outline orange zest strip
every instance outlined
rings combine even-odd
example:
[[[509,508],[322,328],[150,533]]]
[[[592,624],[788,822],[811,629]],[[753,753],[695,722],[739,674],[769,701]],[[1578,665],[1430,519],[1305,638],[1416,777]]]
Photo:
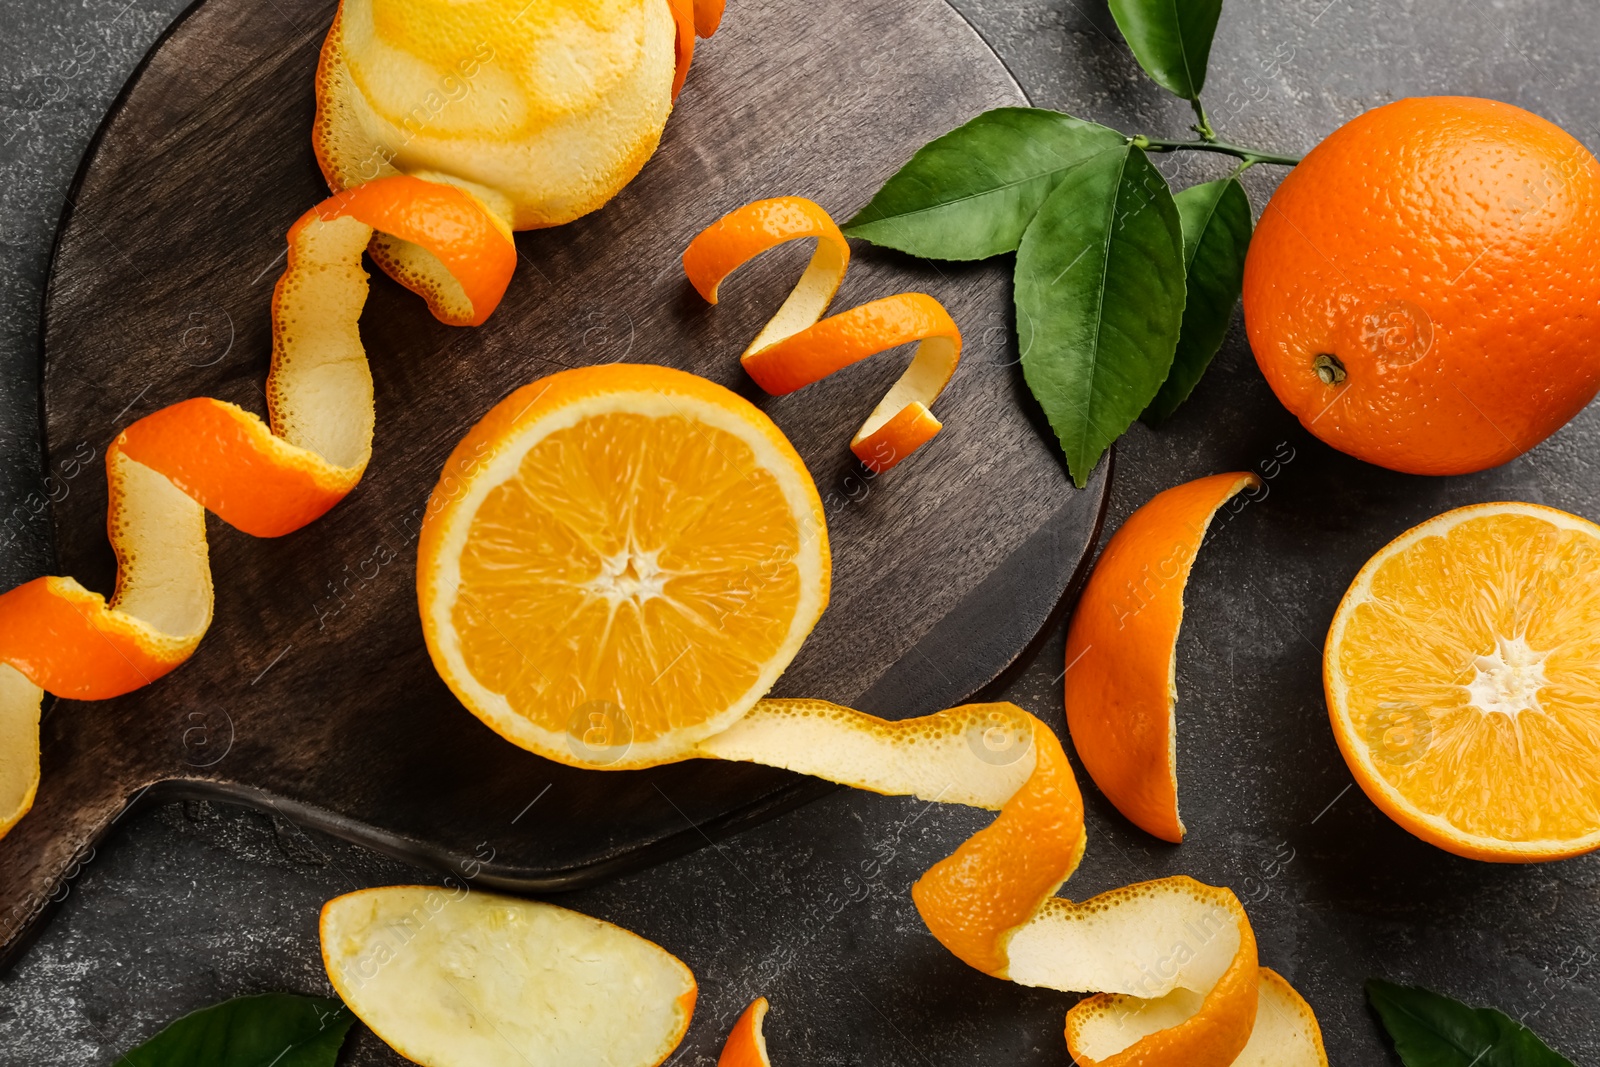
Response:
[[[708,38],[716,33],[724,13],[725,0],[694,0],[694,17],[696,32],[699,37]]]
[[[1067,722],[1076,751],[1094,782],[1124,816],[1152,835],[1175,844],[1182,841],[1185,831],[1178,809],[1176,766],[1176,645],[1183,614],[1183,593],[1196,555],[1215,512],[1240,492],[1261,485],[1256,475],[1245,472],[1208,476],[1163,491],[1131,514],[1106,545],[1074,612],[1066,644],[1064,690]]]
[[[296,230],[314,217],[326,222],[345,217],[357,219],[381,235],[416,246],[431,256],[460,289],[471,311],[465,314],[443,302],[432,286],[417,286],[404,276],[396,278],[424,296],[437,319],[450,325],[478,326],[484,323],[502,299],[518,260],[510,230],[472,194],[455,186],[413,178],[393,177],[373,181],[336,194],[298,220],[289,237],[293,244]]]
[[[668,0],[676,27],[675,52],[675,69],[671,95],[675,102],[687,77],[692,60],[696,37],[709,38],[715,33],[720,24],[725,4],[723,0]]]
[[[866,467],[880,473],[890,469],[938,433],[942,424],[929,410],[958,367],[961,344],[960,331],[941,303],[926,294],[906,293],[879,299],[826,319],[822,318],[843,280],[850,258],[848,243],[832,219],[819,205],[802,197],[781,197],[753,202],[717,220],[693,239],[682,256],[686,275],[703,298],[715,305],[722,281],[742,264],[766,251],[795,239],[814,238],[818,242],[811,260],[788,298],[740,357],[746,372],[766,391],[779,396],[809,385],[869,356],[915,341],[919,343],[910,365],[851,440],[851,449]]]
[[[0,595],[0,730],[9,746],[0,766],[0,834],[26,812],[36,791],[38,714],[44,691],[72,699],[108,699],[150,684],[191,656],[211,622],[213,603],[204,514],[207,509],[238,530],[260,537],[284,536],[321,516],[356,486],[370,457],[374,418],[372,381],[357,325],[368,291],[361,255],[379,229],[438,263],[453,285],[434,312],[447,322],[480,323],[501,299],[517,258],[509,236],[467,192],[403,175],[379,180],[335,196],[308,212],[289,230],[287,264],[274,290],[272,365],[267,386],[270,426],[256,415],[227,402],[204,397],[181,401],[140,419],[122,431],[107,449],[108,537],[118,561],[117,587],[110,601],[68,577],[42,577]],[[30,759],[8,755],[21,749],[33,752]]]
[[[758,997],[744,1011],[730,1032],[718,1061],[718,1067],[771,1067],[763,1031],[763,1022],[768,1009],[768,1000],[764,997]]]
[[[897,723],[817,700],[764,700],[731,728],[699,744],[701,755],[772,765],[871,791],[1000,810],[999,817],[920,877],[911,893],[931,933],[960,959],[992,976],[1026,985],[1093,994],[1066,1014],[1065,1033],[1071,1055],[1085,1067],[1278,1065],[1282,1067],[1327,1067],[1320,1031],[1309,1007],[1282,978],[1258,966],[1256,940],[1245,912],[1233,892],[1177,875],[1114,890],[1078,904],[1055,895],[1085,854],[1082,798],[1059,741],[1048,726],[1013,704],[972,704]],[[728,1067],[766,1067],[764,1043],[758,1045],[760,1013],[753,1004],[731,1034],[721,1062]]]

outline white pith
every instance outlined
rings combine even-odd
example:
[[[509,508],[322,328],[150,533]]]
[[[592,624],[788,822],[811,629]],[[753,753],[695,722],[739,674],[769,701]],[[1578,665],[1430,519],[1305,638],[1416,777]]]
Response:
[[[324,908],[320,925],[323,959],[334,988],[360,1019],[403,1056],[427,1067],[525,1067],[529,1064],[606,1064],[615,1067],[653,1067],[673,1052],[685,1031],[695,992],[695,978],[684,964],[658,946],[622,928],[556,906],[473,891],[463,883],[445,887],[401,886],[363,890],[334,899]]]
[[[1524,711],[1543,711],[1538,696],[1539,689],[1550,683],[1543,668],[1550,652],[1533,650],[1522,635],[1509,639],[1497,635],[1495,649],[1474,660],[1474,677],[1466,686],[1472,706],[1485,715],[1499,713],[1514,719]]]

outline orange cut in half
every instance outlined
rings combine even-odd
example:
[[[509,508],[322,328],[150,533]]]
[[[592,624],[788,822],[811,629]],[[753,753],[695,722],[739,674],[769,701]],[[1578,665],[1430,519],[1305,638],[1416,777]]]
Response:
[[[800,456],[771,420],[739,396],[702,378],[663,367],[618,364],[560,372],[522,388],[495,407],[456,447],[430,500],[419,544],[418,593],[425,638],[438,671],[460,700],[499,735],[540,755],[572,765],[616,769],[648,766],[690,757],[698,742],[733,725],[772,686],[816,623],[829,599],[830,553],[821,501]]]
[[[1489,861],[1528,862],[1570,857],[1600,847],[1600,526],[1560,510],[1523,503],[1489,503],[1448,511],[1405,533],[1378,552],[1361,570],[1338,606],[1324,648],[1324,682],[1335,738],[1358,783],[1378,807],[1414,835],[1457,855]]]

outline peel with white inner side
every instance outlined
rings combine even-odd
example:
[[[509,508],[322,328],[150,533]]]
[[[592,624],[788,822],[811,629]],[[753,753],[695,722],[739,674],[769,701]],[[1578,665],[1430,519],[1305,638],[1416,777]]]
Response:
[[[1234,893],[1178,876],[1108,892],[1079,904],[1053,895],[1075,869],[1085,846],[1081,801],[1055,734],[1027,712],[1010,704],[967,705],[923,718],[891,722],[822,701],[766,700],[727,731],[700,744],[700,755],[774,765],[880,793],[999,809],[1000,817],[920,878],[912,893],[929,928],[953,953],[997,978],[1060,990],[1098,993],[1068,1011],[1066,1033],[1070,1051],[1083,1067],[1167,1063],[1196,1067],[1229,1067],[1271,1063],[1283,1067],[1327,1067],[1319,1030],[1309,1008],[1280,977],[1257,966],[1254,933]]]
[[[459,273],[473,317],[486,316],[502,294],[516,258],[509,242],[461,191],[399,176],[331,198],[306,213],[289,231],[286,267],[274,290],[272,362],[266,388],[270,423],[232,403],[203,397],[184,400],[145,416],[124,429],[107,448],[108,537],[118,562],[117,587],[109,600],[68,577],[42,577],[0,595],[0,795],[0,834],[26,814],[38,786],[39,712],[44,691],[74,699],[106,699],[148,684],[182,664],[197,648],[212,619],[213,593],[205,529],[206,510],[254,537],[280,537],[320,517],[357,485],[370,458],[374,416],[372,379],[357,325],[368,291],[361,256],[377,228],[405,235]]]
[[[687,277],[706,301],[716,305],[722,281],[750,259],[790,241],[815,238],[815,253],[788,297],[739,358],[746,371],[768,394],[783,395],[811,384],[861,360],[912,342],[918,343],[909,366],[867,418],[849,444],[862,464],[879,474],[890,469],[937,434],[943,425],[929,409],[957,371],[961,348],[961,333],[941,303],[924,293],[903,293],[869,302],[842,313],[823,318],[844,277],[850,258],[848,242],[822,206],[802,197],[788,196],[755,201],[718,219],[695,237],[682,255]]]
[[[319,923],[323,958],[333,988],[357,1016],[398,1053],[425,1067],[527,1067],[531,1064],[582,1067],[655,1067],[675,1050],[690,1023],[697,992],[694,976],[682,962],[655,944],[620,927],[548,904],[482,893],[425,886],[399,886],[356,891],[326,903]]]

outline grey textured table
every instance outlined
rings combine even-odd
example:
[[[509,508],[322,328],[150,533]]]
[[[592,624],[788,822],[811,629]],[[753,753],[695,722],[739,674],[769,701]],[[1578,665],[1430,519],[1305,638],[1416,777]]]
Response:
[[[1175,849],[1133,830],[1088,785],[1089,857],[1067,891],[1076,897],[1171,872],[1233,886],[1248,902],[1265,962],[1287,974],[1316,1006],[1335,1064],[1395,1063],[1359,988],[1370,974],[1415,982],[1519,1015],[1578,1064],[1600,1061],[1600,856],[1528,868],[1459,861],[1407,837],[1355,791],[1327,729],[1319,682],[1321,636],[1347,581],[1371,551],[1408,525],[1449,506],[1487,499],[1523,498],[1600,516],[1600,478],[1587,459],[1600,445],[1600,416],[1591,414],[1507,468],[1467,478],[1430,481],[1391,475],[1336,455],[1309,438],[1277,405],[1252,363],[1238,322],[1213,370],[1175,421],[1158,433],[1136,427],[1120,449],[1111,524],[1165,485],[1221,469],[1266,469],[1272,493],[1228,523],[1200,554],[1179,652],[1180,791],[1191,842]],[[774,1000],[767,1028],[776,1064],[1063,1064],[1063,995],[1008,986],[963,967],[926,934],[906,895],[911,881],[988,818],[979,812],[841,792],[761,828],[560,902],[630,927],[680,955],[701,980],[700,1009],[674,1064],[711,1064],[734,1016],[758,992]],[[317,954],[314,916],[324,899],[352,888],[432,877],[261,814],[202,804],[173,804],[132,816],[91,859],[51,927],[0,987],[0,1065],[106,1064],[176,1015],[233,994],[272,990],[327,991]],[[1456,0],[1228,0],[1206,92],[1214,119],[1229,139],[1299,153],[1348,117],[1399,96],[1455,92],[1496,97],[1547,115],[1593,147],[1600,144],[1600,91],[1591,75],[1600,11],[1590,0],[1506,0],[1467,6]],[[183,3],[179,0],[10,1],[0,44],[0,363],[0,454],[37,456],[37,307],[53,229],[78,158],[122,80]],[[1177,135],[1188,112],[1140,76],[1099,0],[962,0],[957,4],[1004,58],[1034,100],[1136,132]],[[0,462],[1,581],[10,586],[47,568],[40,476]],[[1004,695],[1060,724],[1060,633]],[[1221,161],[1169,156],[1161,165],[1181,183],[1220,174]],[[401,1061],[359,1029],[344,1061],[367,1065]],[[1259,167],[1246,178],[1259,212],[1278,173]],[[506,836],[537,831],[537,810],[505,812]]]

